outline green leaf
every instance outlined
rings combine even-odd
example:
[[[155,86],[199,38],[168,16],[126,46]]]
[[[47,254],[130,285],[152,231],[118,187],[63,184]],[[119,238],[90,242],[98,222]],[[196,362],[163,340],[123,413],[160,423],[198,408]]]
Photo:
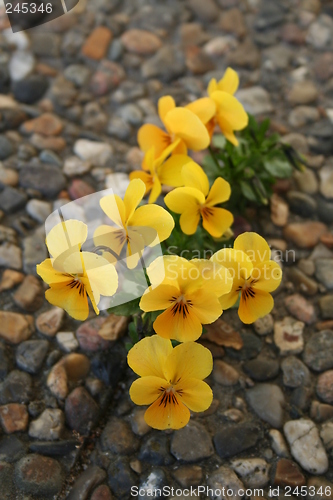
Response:
[[[269,173],[275,177],[280,178],[288,178],[292,175],[293,169],[289,162],[287,160],[277,157],[265,160],[264,161],[264,166],[265,168]]]
[[[212,139],[211,143],[214,148],[223,149],[225,148],[227,143],[226,138],[222,135],[214,135],[212,138]]]
[[[129,331],[129,335],[132,341],[133,345],[138,342],[139,342],[139,337],[136,326],[134,322],[131,322],[129,325],[128,329]]]
[[[243,196],[249,200],[254,202],[258,202],[257,197],[251,186],[246,182],[244,181],[240,181],[240,185]]]
[[[109,308],[108,311],[111,315],[112,314],[123,316],[130,316],[139,312],[140,312],[139,304],[140,300],[140,298],[138,298],[131,301],[128,301],[113,307]],[[124,301],[126,301],[126,295],[128,299],[128,294],[127,294],[123,294]],[[119,297],[120,293],[118,296]]]

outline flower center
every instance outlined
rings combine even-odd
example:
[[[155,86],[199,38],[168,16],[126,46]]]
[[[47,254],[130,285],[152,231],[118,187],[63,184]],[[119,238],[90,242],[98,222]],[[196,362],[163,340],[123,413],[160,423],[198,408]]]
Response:
[[[245,280],[243,285],[238,287],[236,291],[241,291],[242,297],[245,302],[250,296],[250,298],[254,298],[256,293],[254,287],[253,289],[253,285],[257,282],[257,280],[252,278],[247,278],[249,279]]]
[[[67,275],[73,279],[65,286],[67,286],[71,289],[78,289],[80,297],[82,295],[83,297],[86,293],[85,287],[84,285],[81,281],[79,275],[73,274],[75,275]]]
[[[187,299],[186,299],[184,295],[181,295],[178,297],[173,296],[170,300],[171,304],[172,302],[173,304],[171,308],[171,311],[174,317],[177,314],[182,314],[183,318],[186,318],[189,314],[190,308],[192,308],[193,304],[191,300]]]
[[[180,389],[176,390],[174,386],[172,384],[166,388],[161,387],[160,390],[163,393],[160,397],[159,407],[160,406],[164,405],[165,408],[168,404],[178,405],[180,403],[179,402],[176,395],[177,394],[181,396],[183,391]]]

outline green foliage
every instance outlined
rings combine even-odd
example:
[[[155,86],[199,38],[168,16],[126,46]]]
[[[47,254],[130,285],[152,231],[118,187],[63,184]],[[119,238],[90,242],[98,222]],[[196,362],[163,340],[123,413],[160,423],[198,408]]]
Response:
[[[139,314],[141,310],[140,310],[139,306],[140,298],[135,299],[131,301],[126,302],[130,296],[129,294],[124,293],[122,294],[122,298],[125,302],[121,304],[114,307],[109,308],[108,311],[111,314],[113,314],[121,316],[131,316],[137,314]],[[117,296],[119,300],[120,292]]]
[[[268,134],[270,122],[267,118],[259,124],[254,117],[249,116],[249,126],[239,133],[239,146],[236,147],[225,139],[221,134],[213,137],[210,149],[211,155],[206,156],[203,166],[212,183],[218,175],[222,177],[230,183],[232,192],[227,208],[234,214],[242,212],[249,202],[259,205],[267,205],[272,194],[272,187],[277,179],[289,178],[292,174],[294,169],[303,170],[305,162],[291,146],[281,143],[279,134]]]

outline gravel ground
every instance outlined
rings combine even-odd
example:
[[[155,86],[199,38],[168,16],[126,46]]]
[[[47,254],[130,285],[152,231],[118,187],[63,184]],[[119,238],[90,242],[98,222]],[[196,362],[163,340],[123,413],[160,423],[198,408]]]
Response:
[[[242,488],[254,499],[261,495],[253,489],[262,488],[266,499],[271,488],[280,488],[281,498],[302,491],[313,499],[333,498],[333,166],[333,2],[309,0],[168,0],[96,0],[80,2],[73,12],[39,28],[13,35],[0,3],[0,305],[0,470],[1,500],[65,499],[82,500],[130,499],[131,486],[141,486],[141,498],[150,498],[149,489],[167,486],[182,489],[201,485],[216,489],[226,486],[233,491],[222,497],[240,499]],[[278,184],[269,209],[248,212],[248,227],[264,235],[282,260],[285,278],[275,294],[276,306],[271,315],[246,328],[232,310],[207,329],[203,342],[214,355],[214,369],[208,381],[214,392],[214,402],[207,412],[194,416],[187,427],[174,433],[151,430],[143,420],[144,409],[132,405],[127,391],[135,376],[126,366],[126,354],[121,337],[128,327],[124,319],[92,316],[82,325],[44,301],[44,287],[34,269],[46,256],[44,221],[53,210],[81,197],[127,181],[127,173],[140,166],[141,155],[136,145],[136,132],[143,123],[159,123],[156,108],[158,97],[170,93],[180,105],[202,96],[211,77],[221,77],[228,64],[239,72],[242,86],[237,95],[249,112],[259,117],[270,116],[272,127],[307,158],[308,170]],[[201,493],[201,498],[221,498],[217,493]],[[97,334],[102,330],[111,340],[104,340]]]

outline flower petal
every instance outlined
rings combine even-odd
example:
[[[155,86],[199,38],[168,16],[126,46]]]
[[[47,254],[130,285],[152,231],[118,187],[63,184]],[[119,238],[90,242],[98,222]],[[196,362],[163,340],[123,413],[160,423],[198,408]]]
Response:
[[[187,210],[182,213],[179,221],[182,232],[187,235],[192,235],[196,232],[198,225],[200,221],[200,211],[197,209],[193,210]]]
[[[202,224],[204,229],[212,236],[218,238],[222,236],[231,226],[234,220],[233,215],[227,210],[222,208],[212,207],[205,207],[201,212],[203,222]]]
[[[277,289],[281,282],[282,276],[282,271],[279,265],[275,262],[271,260],[262,264],[257,264],[252,273],[251,278],[256,280],[255,284],[253,285],[256,291],[258,289],[262,291],[271,292]]]
[[[165,148],[171,144],[171,139],[169,135],[165,132],[155,125],[151,124],[145,124],[139,129],[138,134],[138,143],[141,150],[145,152],[149,150],[151,147],[155,147],[155,156],[157,157],[161,155]]]
[[[231,192],[231,188],[229,183],[219,176],[214,182],[206,199],[205,206],[212,206],[226,202],[230,198]]]
[[[221,117],[229,125],[232,130],[240,130],[246,127],[248,123],[248,116],[243,107],[241,103],[233,96],[226,92],[222,91],[216,91],[211,96],[217,105],[217,116],[218,120]]]
[[[240,279],[244,280],[250,277],[253,269],[253,265],[248,255],[243,251],[239,249],[223,248],[214,254],[211,258],[212,262],[216,262],[225,267],[229,270],[233,279]]]
[[[181,401],[176,395],[172,403],[163,404],[162,395],[158,400],[153,403],[147,410],[144,417],[147,424],[151,427],[160,430],[173,429],[177,430],[185,426],[188,422],[190,418],[190,412],[186,406]]]
[[[153,185],[151,191],[148,201],[149,204],[151,204],[155,202],[160,195],[162,191],[161,183],[157,175],[156,175],[153,181]]]
[[[172,211],[176,213],[180,214],[186,211],[192,211],[198,212],[198,204],[204,204],[205,198],[202,192],[197,189],[188,187],[179,187],[169,193],[165,196],[164,201],[168,208]]]
[[[97,303],[100,301],[96,299],[100,294],[104,296],[110,296],[114,295],[118,287],[118,276],[115,267],[104,258],[91,252],[81,252],[87,276]]]
[[[158,399],[161,394],[160,388],[167,388],[168,384],[166,380],[162,378],[155,376],[145,376],[134,381],[131,386],[129,391],[130,397],[133,402],[138,405],[149,405]]]
[[[208,85],[207,90],[208,95],[211,97],[212,93],[218,90],[218,86],[217,82],[215,78],[214,78],[212,79],[211,79]]]
[[[190,312],[194,314],[197,317],[201,324],[209,324],[217,320],[222,313],[223,312],[219,301],[217,297],[214,293],[208,291],[207,288],[203,288],[192,292],[185,297],[191,300],[192,306]]]
[[[51,259],[46,259],[40,264],[36,266],[36,271],[38,275],[42,278],[44,282],[48,284],[55,283],[59,283],[68,282],[72,280],[72,278],[62,272],[58,270],[53,267]]]
[[[225,72],[223,78],[218,82],[217,86],[217,90],[223,91],[228,93],[232,95],[236,92],[239,86],[239,79],[238,75],[232,68],[228,67]]]
[[[151,263],[147,269],[147,273],[152,286],[155,287],[162,283],[171,285],[177,288],[179,292],[178,275],[178,271],[177,262],[179,257],[175,255],[169,256],[161,256],[157,258]]]
[[[208,177],[200,166],[193,161],[186,164],[182,169],[182,175],[185,186],[197,189],[202,192],[205,197],[206,197],[209,191],[209,184]]]
[[[154,185],[154,183],[153,176],[147,172],[143,171],[134,171],[129,174],[130,182],[134,179],[138,179],[142,180],[145,184],[146,189],[145,194],[148,194],[152,189]]]
[[[172,308],[169,308],[158,316],[153,325],[155,332],[160,336],[166,339],[174,339],[183,342],[194,341],[198,339],[202,332],[202,325],[196,316],[191,311],[185,318],[181,312],[174,314],[173,315]]]
[[[105,214],[108,216],[110,220],[120,227],[124,227],[126,222],[126,212],[124,203],[122,199],[117,195],[111,194],[113,195],[108,195],[100,199],[100,205]]]
[[[174,221],[170,213],[169,213],[163,208],[157,205],[146,205],[138,208],[134,213],[128,222],[128,226],[140,226],[156,230],[156,239],[149,245],[151,246],[155,245],[167,239],[170,235],[174,227]]]
[[[181,138],[185,143],[188,148],[197,151],[208,148],[210,142],[210,138],[206,128],[199,118],[191,111],[185,108],[178,107],[166,113],[165,122],[169,130],[177,137]]]
[[[115,262],[120,255],[123,247],[126,241],[126,230],[105,225],[101,225],[95,230],[94,237],[94,243],[96,247],[100,246],[104,246],[109,248],[115,256]]]
[[[180,380],[184,381],[190,379],[202,380],[209,376],[213,368],[213,359],[210,350],[200,344],[193,342],[186,342],[177,346],[176,346],[168,356],[165,363],[165,376],[167,380],[171,380],[171,383],[180,385]]]
[[[208,384],[196,378],[192,378],[181,381],[175,388],[181,390],[181,392],[179,395],[180,400],[192,411],[197,412],[202,412],[208,409],[212,403],[213,397],[213,393],[211,389]]]
[[[167,309],[169,307],[173,297],[177,297],[181,294],[178,288],[169,284],[161,284],[155,288],[149,287],[144,293],[141,299],[140,303],[140,307],[144,312],[153,311],[158,311]]]
[[[167,126],[165,122],[165,118],[168,112],[175,108],[176,106],[174,99],[170,96],[164,96],[159,99],[158,104],[158,113],[161,120],[166,128],[167,128]]]
[[[237,237],[234,243],[234,248],[241,251],[245,252],[253,263],[255,267],[260,263],[263,263],[269,261],[271,256],[271,252],[270,248],[265,239],[256,233],[252,232],[245,232]]]
[[[216,105],[214,101],[208,97],[204,97],[196,100],[196,101],[190,103],[185,107],[198,116],[202,123],[206,125],[212,118],[216,112]]]
[[[164,366],[166,359],[173,349],[171,342],[156,335],[144,338],[133,346],[128,353],[127,360],[130,367],[134,372],[142,377],[149,376],[154,376],[162,378],[165,380],[164,373]]]
[[[202,287],[207,287],[208,290],[213,293],[218,297],[225,294],[230,292],[232,287],[233,281],[230,273],[227,268],[211,260],[201,259],[192,259],[190,262],[194,264],[199,270],[202,277]]]
[[[192,159],[186,155],[175,154],[170,157],[160,168],[158,171],[159,179],[162,184],[174,187],[179,187],[184,185],[182,174],[182,167],[188,163],[193,161]]]
[[[130,182],[126,190],[124,197],[124,201],[126,216],[126,224],[130,218],[131,218],[139,204],[142,200],[145,194],[146,188],[144,182],[140,179],[134,179],[130,181]]]
[[[58,224],[51,229],[46,238],[46,242],[50,255],[54,258],[56,258],[72,247],[81,246],[86,240],[88,233],[87,225],[80,221],[76,220],[68,220]]]
[[[83,321],[87,319],[89,311],[88,301],[86,291],[80,287],[74,287],[61,283],[56,283],[51,285],[51,288],[46,291],[45,296],[49,303],[55,306],[57,306],[63,309],[72,317],[77,320]]]
[[[243,323],[247,324],[251,324],[258,319],[267,315],[272,310],[274,305],[274,301],[272,297],[269,293],[260,290],[256,290],[253,297],[249,295],[245,298],[245,294],[241,294],[241,298],[239,307],[238,311],[239,317]]]

